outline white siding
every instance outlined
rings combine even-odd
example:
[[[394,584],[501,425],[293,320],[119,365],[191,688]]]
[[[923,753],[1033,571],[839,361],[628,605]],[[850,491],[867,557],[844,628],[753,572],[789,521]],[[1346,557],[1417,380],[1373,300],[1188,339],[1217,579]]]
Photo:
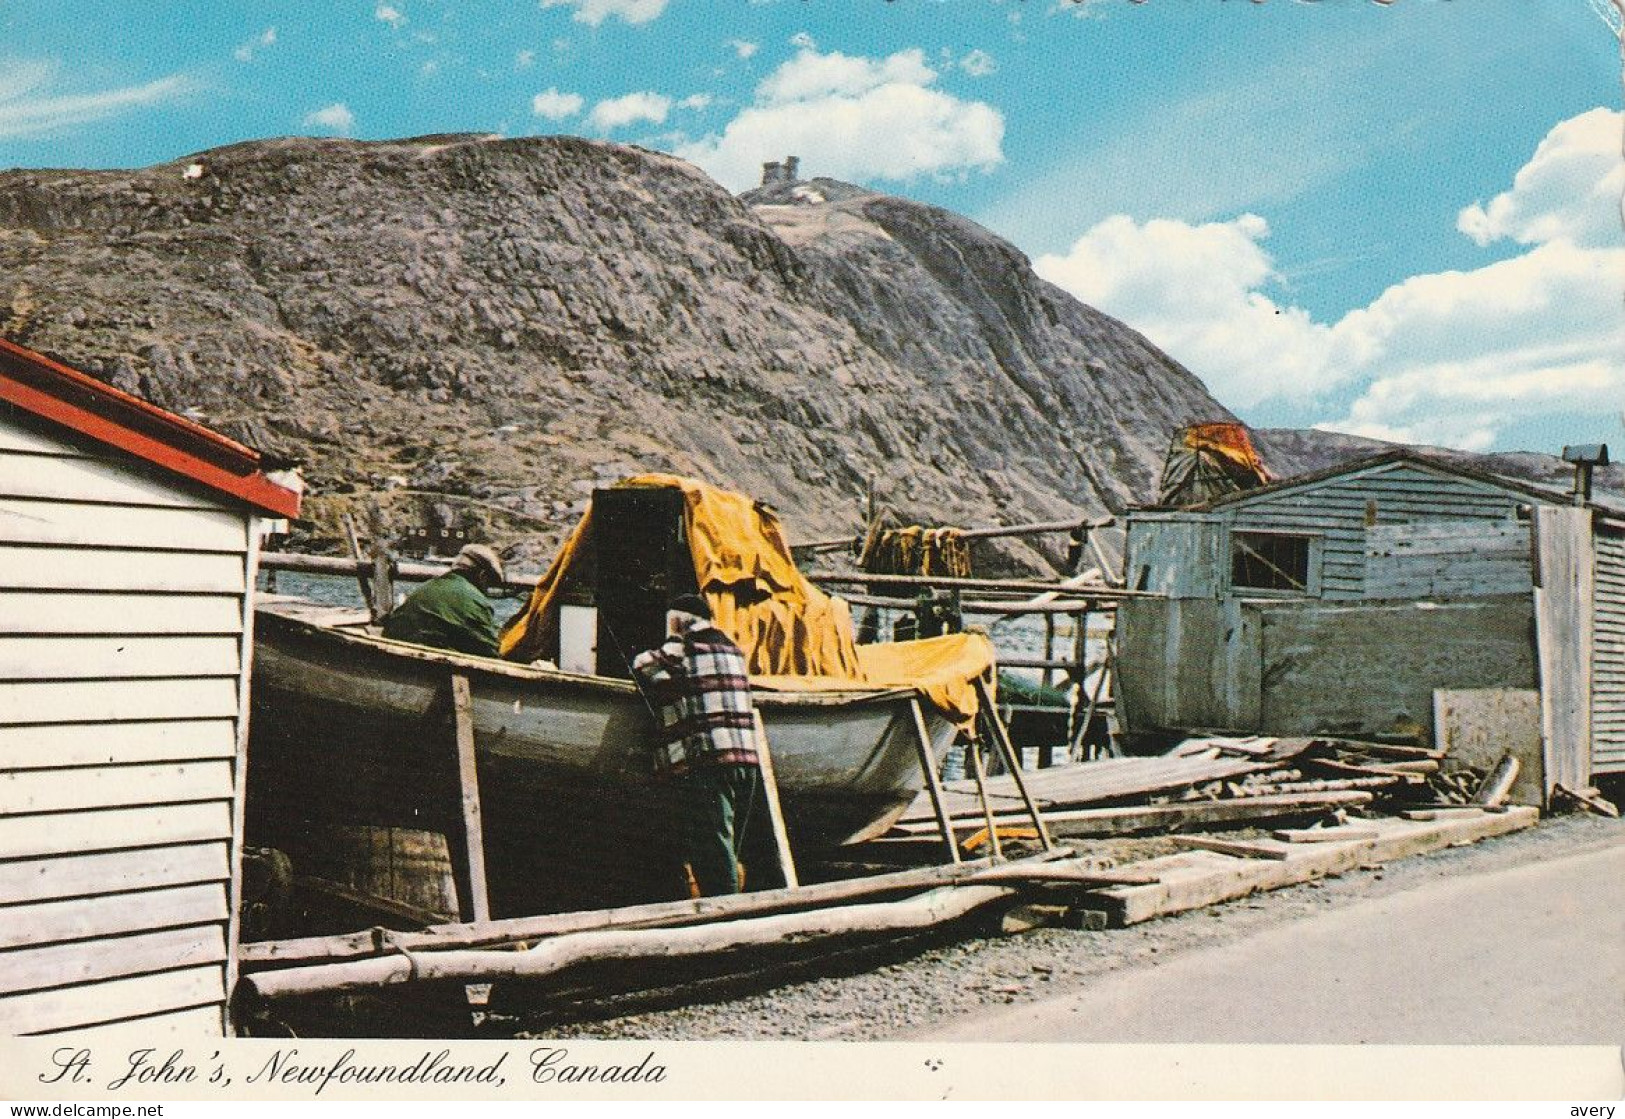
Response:
[[[235,929],[231,911],[240,838],[238,807],[247,632],[245,604],[252,558],[250,513],[146,464],[61,437],[35,422],[0,413],[0,1033],[43,1033],[127,1022],[147,1022],[194,1034],[222,1032]]]
[[[1596,538],[1592,707],[1593,773],[1625,773],[1625,528],[1599,528]]]

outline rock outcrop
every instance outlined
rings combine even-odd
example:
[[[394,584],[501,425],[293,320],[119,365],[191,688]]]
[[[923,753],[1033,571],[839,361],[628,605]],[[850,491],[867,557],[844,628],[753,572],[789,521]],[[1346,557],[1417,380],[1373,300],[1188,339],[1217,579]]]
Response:
[[[971,525],[1098,514],[1152,497],[1169,435],[1186,422],[1230,418],[1195,377],[1137,333],[1037,278],[1018,249],[944,210],[817,179],[735,198],[686,162],[640,149],[579,139],[442,136],[384,143],[299,139],[245,143],[134,171],[16,171],[0,174],[0,331],[120,386],[304,466],[311,492],[307,546],[336,541],[340,514],[374,504],[392,532],[431,518],[451,519],[532,556],[549,551],[595,484],[647,469],[691,474],[748,491],[778,507],[798,540],[853,532],[867,485],[905,517]],[[1009,558],[1030,563],[1039,557],[1016,545]]]

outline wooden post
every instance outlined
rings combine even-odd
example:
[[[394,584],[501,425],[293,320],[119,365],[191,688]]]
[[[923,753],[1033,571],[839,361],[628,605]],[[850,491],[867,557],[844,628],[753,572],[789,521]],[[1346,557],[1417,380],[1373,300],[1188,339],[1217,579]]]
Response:
[[[373,568],[371,579],[371,598],[374,621],[381,620],[394,609],[393,558],[386,549],[379,547],[372,556]]]
[[[986,683],[979,676],[975,681],[975,687],[988,724],[997,745],[1001,751],[1022,800],[1036,827],[1044,851],[1052,850],[1054,845],[1042,816],[1026,785],[1022,771],[1019,756],[997,711]]]
[[[357,568],[356,577],[360,592],[372,620],[379,621],[382,615],[374,601],[372,584],[368,577]],[[343,518],[352,558],[359,563],[365,560],[360,544],[359,536],[353,516],[346,513]]]
[[[916,736],[916,744],[919,760],[935,814],[952,862],[958,864],[961,860],[957,839],[945,806],[930,741],[929,733],[918,697],[911,699],[910,707]]]
[[[1114,669],[1113,644],[1114,638],[1110,635],[1106,641],[1106,649],[1100,672],[1084,718],[1078,729],[1073,752],[1075,756],[1080,749],[1101,699],[1107,681]]]
[[[787,887],[799,888],[799,881],[786,829],[768,740],[760,713],[753,709],[754,732],[764,790],[781,871]]]
[[[986,777],[980,751],[980,743],[978,739],[972,739],[967,746],[967,756],[971,763],[990,843],[991,856],[995,860],[1003,859],[1002,850],[986,787]]]
[[[484,852],[480,791],[478,785],[470,682],[465,674],[457,673],[451,676],[452,717],[454,722],[457,769],[460,790],[461,828],[451,827],[447,837],[452,860],[461,916],[466,921],[482,923],[490,920]]]
[[[1087,634],[1090,611],[1087,603],[1080,612],[1073,615],[1075,628],[1073,646],[1073,664],[1068,674],[1076,690],[1073,694],[1066,746],[1068,760],[1072,760],[1075,753],[1073,745],[1079,738],[1077,725],[1085,707],[1084,686],[1087,673]]]
[[[1051,614],[1044,614],[1045,631],[1044,652],[1044,660],[1053,660],[1056,634],[1055,615]],[[1046,667],[1042,672],[1041,682],[1045,688],[1052,686],[1053,680],[1052,670]]]

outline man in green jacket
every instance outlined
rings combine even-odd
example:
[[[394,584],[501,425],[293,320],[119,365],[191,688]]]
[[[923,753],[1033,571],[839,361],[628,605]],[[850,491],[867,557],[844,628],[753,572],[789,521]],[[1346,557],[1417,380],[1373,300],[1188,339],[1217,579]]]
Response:
[[[485,593],[505,581],[501,559],[491,547],[472,543],[461,550],[450,571],[424,584],[383,620],[384,637],[448,650],[496,658],[499,654],[492,606]]]

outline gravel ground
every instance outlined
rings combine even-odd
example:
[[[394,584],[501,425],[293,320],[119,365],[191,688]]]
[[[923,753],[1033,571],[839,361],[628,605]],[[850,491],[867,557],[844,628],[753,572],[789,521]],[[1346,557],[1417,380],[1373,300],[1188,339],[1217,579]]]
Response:
[[[884,1040],[902,1038],[923,1027],[998,1006],[1053,996],[1110,971],[1148,966],[1198,948],[1244,937],[1282,921],[1305,917],[1410,889],[1431,881],[1519,865],[1625,842],[1625,823],[1585,815],[1552,818],[1524,832],[1406,860],[1121,929],[1098,932],[1044,929],[1009,937],[977,936],[868,956],[855,974],[853,960],[831,962],[822,974],[723,1000],[528,1030],[514,1022],[520,1037],[703,1040],[707,1039]]]

